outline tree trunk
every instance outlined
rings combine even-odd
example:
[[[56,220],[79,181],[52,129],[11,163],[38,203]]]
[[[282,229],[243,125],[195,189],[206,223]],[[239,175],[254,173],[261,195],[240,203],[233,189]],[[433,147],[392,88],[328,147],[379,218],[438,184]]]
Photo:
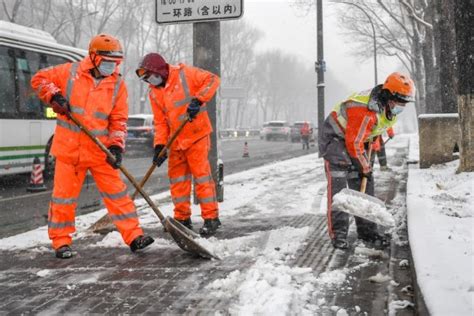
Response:
[[[440,77],[441,99],[441,113],[454,113],[458,112],[457,105],[456,80],[457,80],[456,71],[456,52],[454,17],[454,1],[450,0],[436,0],[436,18],[435,22],[439,36],[439,59]]]
[[[422,44],[422,52],[425,71],[425,79],[426,107],[424,113],[437,113],[441,112],[441,104],[439,86],[439,72],[438,65],[435,64],[434,35],[432,28],[425,27],[425,40]],[[433,24],[434,16],[434,4],[430,3],[426,8],[425,19],[427,22]]]
[[[457,100],[460,122],[460,132],[461,136],[460,147],[460,161],[459,172],[474,172],[474,101],[472,96],[473,92],[474,72],[472,50],[474,44],[473,37],[473,31],[472,21],[474,21],[474,15],[472,1],[468,0],[457,0],[453,2],[455,7],[455,16],[456,46],[458,65],[458,93]]]

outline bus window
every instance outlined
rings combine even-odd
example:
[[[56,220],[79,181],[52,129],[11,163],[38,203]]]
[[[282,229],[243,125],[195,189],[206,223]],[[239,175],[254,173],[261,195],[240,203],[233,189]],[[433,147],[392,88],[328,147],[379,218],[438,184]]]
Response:
[[[30,83],[32,75],[29,65],[24,52],[18,51],[17,52],[16,65],[18,85],[19,117],[21,117],[35,119],[33,118],[39,119],[43,117],[42,110],[42,104],[36,96],[34,91],[31,87]]]
[[[15,86],[14,64],[13,51],[4,47],[0,47],[0,117],[11,118],[15,117],[16,113]]]
[[[44,68],[67,62],[69,61],[63,58],[30,51],[18,51],[17,60],[17,67],[19,90],[20,116],[27,118],[34,118],[39,119],[50,118],[54,118],[47,114],[47,106],[41,101],[39,99],[30,84],[32,76],[39,70]]]

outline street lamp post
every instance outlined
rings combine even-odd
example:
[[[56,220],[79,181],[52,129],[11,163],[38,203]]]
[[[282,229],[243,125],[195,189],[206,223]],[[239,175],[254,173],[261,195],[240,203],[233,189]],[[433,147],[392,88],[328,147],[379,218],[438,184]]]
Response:
[[[367,17],[371,25],[373,33],[373,41],[374,61],[374,75],[375,85],[379,84],[378,83],[377,68],[377,57],[376,38],[376,34],[374,25],[372,20],[369,14],[360,6],[354,3],[341,1],[343,2],[339,2],[342,3],[354,6],[361,10]]]
[[[316,11],[317,23],[316,27],[317,35],[317,60],[315,65],[315,69],[317,73],[317,96],[318,118],[318,139],[321,139],[322,128],[324,123],[325,116],[324,112],[325,108],[324,99],[324,90],[325,84],[324,79],[325,63],[324,59],[323,40],[323,5],[322,0],[316,0]],[[321,153],[318,154],[321,155]]]

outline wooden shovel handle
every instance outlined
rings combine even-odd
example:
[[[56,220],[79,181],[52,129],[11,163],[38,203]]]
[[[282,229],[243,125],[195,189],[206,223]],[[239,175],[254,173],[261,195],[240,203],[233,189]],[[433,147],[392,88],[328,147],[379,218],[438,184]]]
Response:
[[[172,135],[164,147],[159,154],[159,158],[160,157],[164,156],[167,150],[171,146],[174,141],[186,124],[189,121],[187,115],[184,120]],[[157,166],[153,163],[150,167],[145,175],[139,184],[140,188],[143,188],[145,184],[148,180],[154,171]],[[136,190],[135,191],[131,197],[132,200],[134,200],[140,191]]]
[[[368,180],[368,178],[364,176],[363,175],[361,183],[360,192],[365,193]],[[369,142],[368,159],[369,165],[370,163],[372,151],[372,142]]]

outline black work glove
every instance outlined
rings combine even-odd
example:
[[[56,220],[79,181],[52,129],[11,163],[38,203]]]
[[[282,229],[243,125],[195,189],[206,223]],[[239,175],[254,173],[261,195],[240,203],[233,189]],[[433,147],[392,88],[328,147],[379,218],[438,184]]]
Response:
[[[113,156],[115,157],[115,161],[112,161],[108,156],[106,160],[114,169],[118,169],[121,165],[122,161],[122,148],[121,148],[118,146],[113,145],[108,148],[108,149]]]
[[[58,93],[54,95],[53,95],[50,101],[50,103],[54,112],[58,114],[67,115],[68,112],[70,112],[70,107],[69,103],[66,98],[64,98],[62,94]]]
[[[153,163],[158,167],[159,167],[165,162],[167,158],[167,154],[166,149],[161,157],[159,157],[160,153],[165,147],[165,145],[161,144],[158,145],[156,145],[154,150]]]
[[[187,108],[187,112],[189,116],[189,121],[192,121],[196,116],[199,113],[202,102],[195,98],[191,100],[191,101]]]
[[[352,164],[354,168],[359,174],[360,177],[365,177],[369,179],[372,177],[372,168],[370,167],[369,166],[368,170],[364,170],[363,166],[360,163],[358,159],[352,158],[351,157]]]

